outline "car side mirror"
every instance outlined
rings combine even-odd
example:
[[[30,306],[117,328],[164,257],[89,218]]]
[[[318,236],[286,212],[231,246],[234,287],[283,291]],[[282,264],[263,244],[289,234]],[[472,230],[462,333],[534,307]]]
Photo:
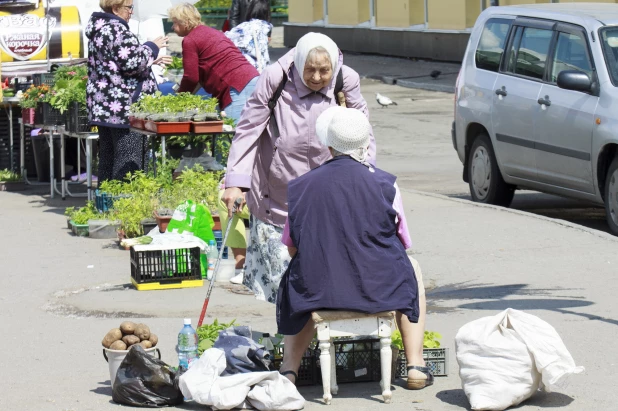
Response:
[[[559,88],[576,91],[586,92],[590,92],[592,89],[592,81],[588,75],[580,71],[574,70],[564,70],[559,73],[557,80],[557,84]]]

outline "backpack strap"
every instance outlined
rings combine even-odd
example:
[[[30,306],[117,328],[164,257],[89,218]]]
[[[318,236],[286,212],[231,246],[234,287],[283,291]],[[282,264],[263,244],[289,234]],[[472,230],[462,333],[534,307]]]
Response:
[[[334,94],[339,105],[343,107],[346,107],[346,102],[345,95],[343,92],[343,69],[341,68],[338,73],[336,80],[335,88],[334,90]]]
[[[268,105],[270,112],[270,122],[273,128],[273,133],[275,138],[280,137],[280,134],[277,122],[274,114],[274,110],[285,86],[288,80],[287,72],[286,74],[284,71],[282,80],[274,93],[268,103]]]

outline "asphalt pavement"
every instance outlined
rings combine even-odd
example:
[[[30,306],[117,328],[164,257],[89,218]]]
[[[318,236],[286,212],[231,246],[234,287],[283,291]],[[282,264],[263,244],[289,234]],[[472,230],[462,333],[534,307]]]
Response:
[[[461,387],[453,339],[459,328],[468,322],[512,307],[538,316],[556,328],[577,363],[586,367],[586,373],[571,377],[569,384],[556,393],[538,393],[517,409],[611,410],[618,399],[615,387],[617,356],[614,349],[618,312],[616,276],[618,239],[605,233],[565,221],[516,210],[480,205],[455,197],[466,190],[466,184],[452,177],[461,170],[454,151],[444,155],[450,138],[447,107],[453,96],[443,93],[419,92],[366,80],[362,90],[386,92],[402,101],[397,110],[381,109],[366,95],[378,143],[378,164],[399,176],[405,210],[414,245],[410,252],[422,265],[428,300],[427,329],[443,334],[442,345],[449,350],[448,376],[436,378],[435,385],[420,391],[404,390],[402,380],[394,381],[393,404],[383,405],[378,383],[342,384],[329,410],[464,410],[470,407]],[[101,340],[107,331],[126,319],[146,323],[157,334],[164,361],[176,366],[175,339],[185,316],[197,321],[206,291],[205,287],[159,291],[136,291],[130,284],[129,252],[118,248],[114,241],[75,237],[69,233],[63,213],[66,206],[83,204],[83,199],[52,199],[39,187],[19,193],[0,192],[0,225],[6,229],[0,240],[0,320],[6,333],[0,341],[0,410],[117,410],[122,408],[112,402],[108,368],[102,354]],[[251,325],[255,332],[276,332],[274,306],[254,299],[239,287],[218,283],[213,292],[206,321],[231,321]],[[386,57],[345,55],[345,61],[367,78],[374,75],[393,76],[429,73],[441,64],[400,59],[389,64]],[[323,409],[321,386],[301,387],[307,410]],[[175,409],[207,409],[188,403]],[[434,174],[421,174],[429,168]]]

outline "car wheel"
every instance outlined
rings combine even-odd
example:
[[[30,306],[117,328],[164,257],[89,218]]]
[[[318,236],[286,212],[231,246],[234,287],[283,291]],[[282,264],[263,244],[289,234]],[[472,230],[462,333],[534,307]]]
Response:
[[[469,186],[472,199],[477,202],[508,207],[512,201],[514,195],[515,187],[505,182],[498,167],[495,155],[488,134],[482,133],[477,136],[472,145],[469,156],[468,163]]]
[[[605,197],[605,205],[607,222],[613,235],[618,235],[618,156],[612,162],[609,168],[606,176]]]

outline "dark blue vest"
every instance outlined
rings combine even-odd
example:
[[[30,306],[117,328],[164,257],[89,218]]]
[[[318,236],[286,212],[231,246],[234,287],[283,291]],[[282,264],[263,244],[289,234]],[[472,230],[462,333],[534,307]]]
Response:
[[[312,311],[322,309],[358,311],[368,313],[395,310],[400,311],[413,322],[417,322],[419,312],[417,283],[413,268],[402,244],[396,234],[397,228],[395,222],[396,212],[392,206],[395,195],[395,176],[378,169],[372,172],[365,166],[347,156],[339,156],[289,183],[288,194],[290,235],[299,253],[293,258],[281,282],[278,297],[278,324],[280,333],[290,335],[298,333],[306,323]]]

